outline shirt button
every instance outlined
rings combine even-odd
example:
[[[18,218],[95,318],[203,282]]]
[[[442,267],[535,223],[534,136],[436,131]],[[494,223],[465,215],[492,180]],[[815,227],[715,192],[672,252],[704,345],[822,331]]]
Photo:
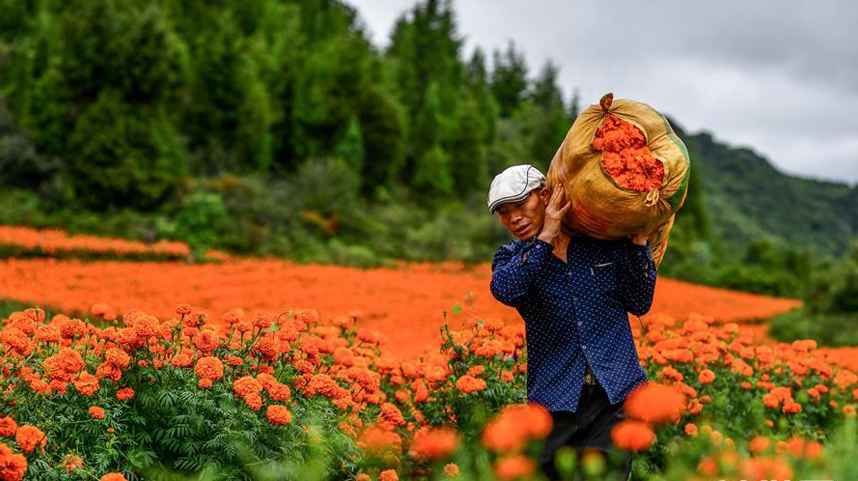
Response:
[[[582,325],[582,321],[578,321],[578,325],[581,326]]]
[[[586,345],[582,345],[582,349],[586,349]]]
[[[578,301],[578,297],[577,296],[573,296],[573,301],[577,301],[576,302]]]

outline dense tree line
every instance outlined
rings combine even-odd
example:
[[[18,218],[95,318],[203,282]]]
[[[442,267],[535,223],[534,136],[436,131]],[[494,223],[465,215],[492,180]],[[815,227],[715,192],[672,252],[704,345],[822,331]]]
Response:
[[[398,182],[430,201],[454,194],[484,190],[489,174],[510,163],[529,161],[546,166],[573,119],[557,83],[557,69],[549,64],[533,79],[515,45],[495,54],[491,70],[484,52],[477,50],[466,58],[449,1],[431,0],[416,6],[396,22],[388,49],[380,51],[370,43],[354,9],[341,2],[328,0],[163,0],[152,2],[121,0],[5,0],[0,18],[0,85],[14,123],[27,134],[37,161],[1,166],[2,181],[41,190],[58,204],[73,204],[97,211],[124,207],[152,211],[173,196],[185,178],[230,174],[278,177],[295,171],[303,162],[332,157],[341,158],[360,178],[363,195],[375,196],[375,186]],[[507,138],[498,143],[499,130]]]

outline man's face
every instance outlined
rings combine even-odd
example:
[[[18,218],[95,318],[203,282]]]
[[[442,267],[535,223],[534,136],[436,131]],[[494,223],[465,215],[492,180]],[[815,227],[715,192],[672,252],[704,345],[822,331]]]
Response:
[[[515,236],[519,239],[527,239],[539,234],[543,225],[545,210],[549,200],[548,189],[544,188],[532,190],[527,198],[517,203],[509,203],[503,204],[496,209],[496,213],[501,223]]]

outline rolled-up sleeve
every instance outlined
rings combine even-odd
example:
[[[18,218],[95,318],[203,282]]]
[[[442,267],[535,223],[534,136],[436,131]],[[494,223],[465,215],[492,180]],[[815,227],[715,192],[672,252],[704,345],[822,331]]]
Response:
[[[625,307],[628,312],[638,316],[646,314],[651,309],[657,276],[656,268],[651,253],[651,244],[649,239],[645,246],[637,245],[629,241],[624,256],[621,256],[617,271],[619,290]]]
[[[525,244],[523,248],[517,249],[515,244],[507,244],[498,249],[494,256],[492,264],[492,277],[490,286],[493,296],[503,304],[513,307],[517,307],[525,296],[531,284],[548,255],[552,255],[553,245],[538,239]]]

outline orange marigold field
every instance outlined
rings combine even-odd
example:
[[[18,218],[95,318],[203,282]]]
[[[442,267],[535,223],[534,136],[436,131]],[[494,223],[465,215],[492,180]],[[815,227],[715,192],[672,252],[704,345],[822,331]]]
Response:
[[[355,316],[345,316],[332,325],[324,325],[316,311],[252,312],[231,309],[218,325],[188,304],[179,304],[170,317],[162,320],[141,311],[126,311],[118,321],[103,328],[62,314],[51,316],[35,308],[13,313],[0,324],[0,380],[5,385],[0,401],[0,480],[55,479],[58,472],[75,472],[89,479],[151,479],[134,467],[156,468],[156,460],[190,475],[215,462],[229,474],[218,479],[238,479],[244,464],[223,433],[249,433],[240,441],[263,462],[300,463],[314,455],[333,461],[325,468],[340,474],[333,479],[389,480],[417,479],[433,470],[448,472],[490,470],[497,479],[511,479],[535,472],[534,447],[551,430],[552,416],[538,405],[523,404],[527,366],[523,326],[471,317],[462,331],[445,329],[432,354],[412,363],[382,355],[378,349],[379,334],[365,328]],[[761,346],[736,323],[715,324],[713,316],[694,314],[682,319],[656,314],[637,338],[637,348],[650,380],[632,393],[623,407],[628,419],[615,427],[611,436],[618,448],[641,453],[639,459],[653,473],[666,468],[664,480],[689,480],[678,459],[717,479],[783,479],[784,473],[807,473],[815,479],[845,479],[837,450],[855,446],[829,444],[831,431],[856,417],[858,374],[821,358],[814,340]],[[148,452],[143,463],[128,452]],[[608,460],[594,459],[603,471]],[[474,475],[462,479],[493,479]]]
[[[168,241],[161,241],[151,244],[134,241],[86,235],[70,235],[60,229],[48,229],[38,230],[31,227],[8,226],[0,226],[0,245],[18,246],[30,250],[38,249],[47,254],[65,251],[81,251],[120,254],[159,254],[175,256],[186,256],[190,254],[188,246],[182,242]]]
[[[143,309],[159,317],[170,316],[176,303],[187,302],[209,312],[216,321],[233,306],[274,311],[285,306],[317,309],[324,319],[360,311],[364,326],[384,333],[389,341],[384,348],[386,353],[400,357],[413,357],[436,344],[444,310],[452,315],[451,324],[460,328],[461,322],[451,309],[458,304],[469,314],[514,323],[523,323],[516,311],[495,301],[489,290],[491,270],[487,263],[469,269],[458,263],[402,263],[397,269],[381,268],[363,270],[331,265],[303,265],[281,260],[242,259],[216,264],[191,265],[179,263],[57,260],[51,259],[8,259],[0,262],[0,282],[4,287],[2,297],[53,307],[68,312],[88,313],[97,304],[96,314],[110,316],[133,309]],[[801,302],[702,286],[661,277],[657,284],[653,310],[645,319],[656,312],[683,319],[691,312],[706,312],[718,323],[761,319],[799,306]]]

